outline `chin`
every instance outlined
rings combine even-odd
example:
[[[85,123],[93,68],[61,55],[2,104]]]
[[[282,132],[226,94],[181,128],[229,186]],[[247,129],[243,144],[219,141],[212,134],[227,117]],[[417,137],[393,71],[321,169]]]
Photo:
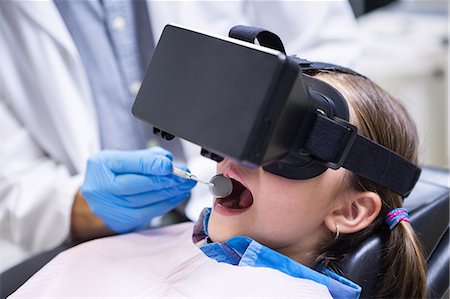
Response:
[[[214,242],[224,242],[229,239],[236,236],[240,235],[244,235],[243,234],[238,232],[231,227],[230,223],[225,223],[228,221],[221,221],[212,215],[211,216],[211,217],[208,224],[208,232],[210,239]]]

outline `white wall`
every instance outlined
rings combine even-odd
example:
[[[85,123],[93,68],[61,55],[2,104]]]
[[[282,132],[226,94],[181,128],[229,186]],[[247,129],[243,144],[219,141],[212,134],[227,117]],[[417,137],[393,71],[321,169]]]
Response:
[[[366,75],[403,102],[411,113],[418,126],[421,143],[422,162],[431,165],[449,168],[449,125],[448,121],[449,109],[448,87],[449,83],[448,70],[449,66],[448,33],[449,28],[448,15],[448,1],[401,1],[358,18],[361,40],[363,45],[361,58],[354,69]]]

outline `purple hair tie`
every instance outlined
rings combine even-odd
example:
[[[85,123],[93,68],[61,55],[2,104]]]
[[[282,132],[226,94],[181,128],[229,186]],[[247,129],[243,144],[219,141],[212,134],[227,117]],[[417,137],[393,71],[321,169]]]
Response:
[[[388,225],[391,231],[400,221],[405,221],[409,223],[410,223],[410,217],[407,210],[404,208],[398,208],[394,209],[386,214],[385,221]]]

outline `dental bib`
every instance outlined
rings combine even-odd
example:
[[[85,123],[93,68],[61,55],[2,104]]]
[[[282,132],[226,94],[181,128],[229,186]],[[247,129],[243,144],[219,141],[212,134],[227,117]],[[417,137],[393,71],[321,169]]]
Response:
[[[240,267],[218,262],[207,257],[192,241],[193,223],[183,223],[172,226],[94,240],[74,247],[58,255],[31,278],[9,298],[31,297],[36,298],[53,297],[57,298],[68,297],[76,298],[97,297],[198,298],[243,298],[247,297],[258,298],[331,298],[326,286],[307,279],[296,278],[270,268]]]

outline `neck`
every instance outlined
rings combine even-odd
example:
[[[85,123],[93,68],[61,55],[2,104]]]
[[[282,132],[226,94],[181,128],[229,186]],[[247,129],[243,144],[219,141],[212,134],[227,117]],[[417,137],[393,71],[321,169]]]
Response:
[[[287,249],[283,249],[281,250],[277,250],[281,253],[300,263],[305,266],[312,267],[318,255],[317,252],[312,250],[302,251]]]

